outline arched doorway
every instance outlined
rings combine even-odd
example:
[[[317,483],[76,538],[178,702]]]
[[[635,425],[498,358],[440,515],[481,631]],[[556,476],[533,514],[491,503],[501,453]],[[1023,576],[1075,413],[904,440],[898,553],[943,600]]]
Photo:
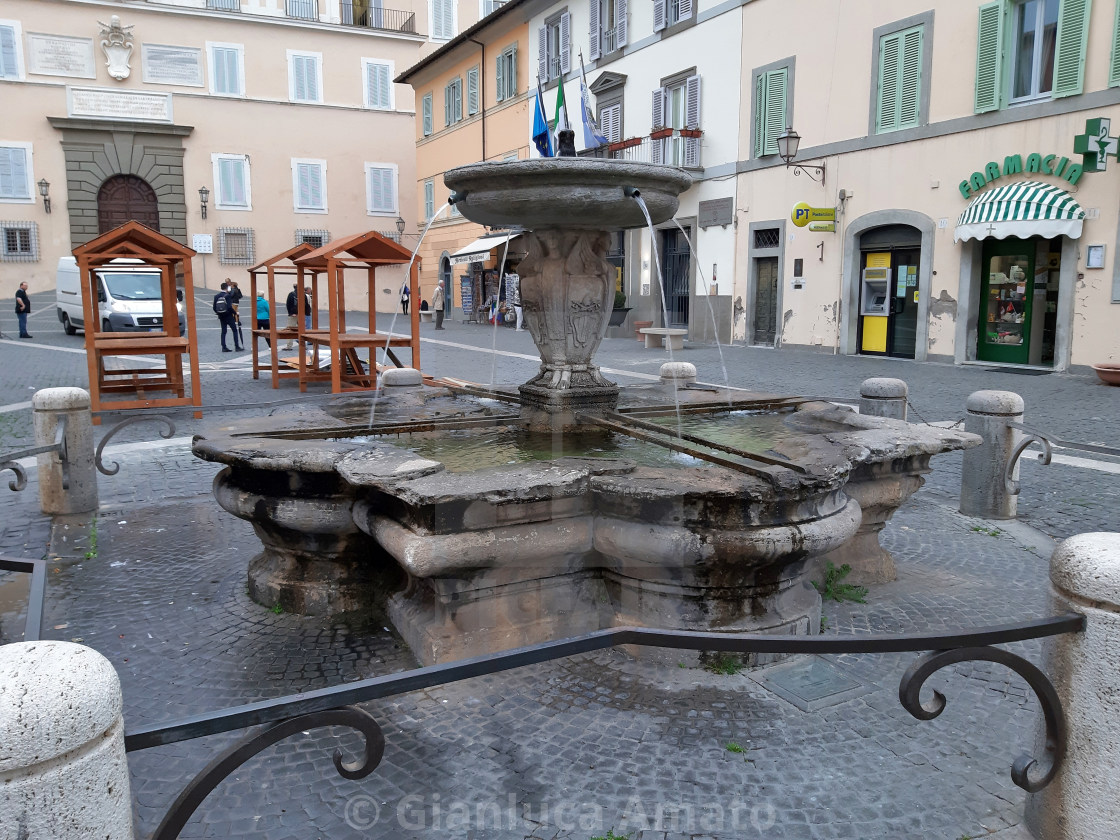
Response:
[[[104,181],[99,190],[97,200],[99,233],[105,233],[131,220],[135,220],[156,231],[160,230],[158,200],[151,186],[143,179],[134,175],[115,175]]]
[[[867,230],[860,236],[859,337],[860,354],[883,355],[911,359],[915,357],[919,293],[918,282],[921,251],[921,231],[908,225],[892,224]]]

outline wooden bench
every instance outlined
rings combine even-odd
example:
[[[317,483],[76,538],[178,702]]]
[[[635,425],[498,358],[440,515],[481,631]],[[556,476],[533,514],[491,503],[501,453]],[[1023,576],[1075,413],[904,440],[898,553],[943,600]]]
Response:
[[[669,350],[683,350],[683,339],[689,331],[683,328],[658,328],[648,327],[640,329],[640,333],[645,337],[645,348],[659,348],[664,346],[667,338]]]

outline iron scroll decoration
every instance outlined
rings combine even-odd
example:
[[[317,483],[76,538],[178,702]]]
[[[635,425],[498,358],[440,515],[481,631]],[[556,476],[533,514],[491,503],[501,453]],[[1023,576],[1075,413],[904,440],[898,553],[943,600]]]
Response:
[[[157,421],[166,424],[167,430],[159,432],[162,439],[170,439],[175,433],[176,427],[171,418],[161,414],[152,414],[128,417],[117,424],[106,433],[99,442],[95,452],[95,467],[104,475],[115,475],[120,469],[119,463],[115,462],[109,467],[104,466],[102,459],[103,452],[110,439],[127,426],[138,423],[149,421]]]
[[[334,750],[333,762],[337,771],[343,778],[354,780],[366,777],[380,764],[385,751],[385,739],[380,726],[370,714],[353,706],[346,706],[302,715],[286,720],[243,739],[214,758],[187,786],[178,796],[152,836],[152,840],[175,840],[192,815],[205,799],[220,783],[252,757],[278,742],[306,730],[330,726],[342,726],[358,731],[365,737],[364,753],[357,762],[348,763],[344,761],[341,749]]]
[[[1050,680],[1032,663],[1001,648],[987,647],[965,647],[930,652],[914,662],[903,675],[899,688],[899,699],[904,708],[914,717],[920,720],[930,720],[940,715],[946,705],[944,695],[935,690],[932,702],[928,705],[922,703],[919,696],[923,684],[934,672],[951,665],[969,661],[989,661],[1004,665],[1014,671],[1026,681],[1038,699],[1043,713],[1045,728],[1045,755],[1049,765],[1041,776],[1032,779],[1030,772],[1038,762],[1035,758],[1025,753],[1017,757],[1012,765],[1011,778],[1017,786],[1032,793],[1042,790],[1053,780],[1064,758],[1068,741],[1065,719],[1059,698]]]

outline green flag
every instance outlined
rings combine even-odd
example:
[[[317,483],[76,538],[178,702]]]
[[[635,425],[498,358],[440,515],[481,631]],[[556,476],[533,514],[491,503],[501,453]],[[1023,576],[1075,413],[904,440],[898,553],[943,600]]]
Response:
[[[557,139],[559,131],[570,129],[568,116],[565,99],[563,78],[561,74],[558,81],[554,131],[555,130]],[[558,138],[553,148],[559,148]]]

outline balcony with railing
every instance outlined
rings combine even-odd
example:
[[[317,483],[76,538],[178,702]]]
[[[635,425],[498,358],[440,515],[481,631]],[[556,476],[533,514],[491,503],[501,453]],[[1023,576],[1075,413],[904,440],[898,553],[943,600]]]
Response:
[[[417,34],[416,16],[414,12],[380,7],[361,0],[341,0],[341,24],[349,26]]]
[[[615,51],[618,47],[618,32],[617,28],[612,28],[601,31],[601,51],[604,56]]]
[[[700,153],[702,132],[698,129],[672,129],[664,128],[653,131],[650,136],[630,138],[614,142],[587,154],[619,160],[677,166],[689,169],[702,169]]]
[[[306,20],[319,20],[318,0],[286,0],[285,10],[288,17]]]
[[[241,10],[241,0],[207,0],[206,4],[206,8],[212,10],[238,12]]]

